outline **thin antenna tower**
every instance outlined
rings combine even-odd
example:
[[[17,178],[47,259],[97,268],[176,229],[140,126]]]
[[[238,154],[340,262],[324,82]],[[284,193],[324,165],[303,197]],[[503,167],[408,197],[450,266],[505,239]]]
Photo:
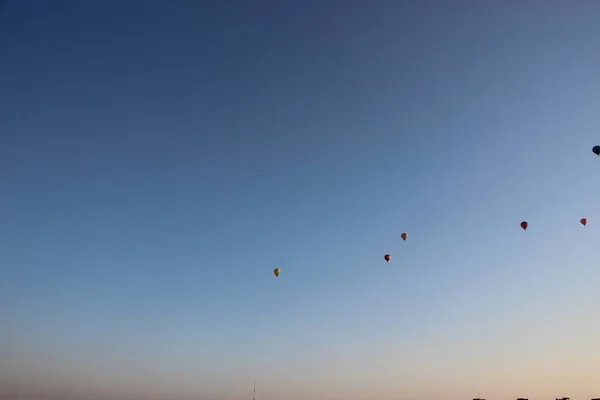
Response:
[[[253,396],[253,400],[256,400],[255,396],[256,394],[256,383],[254,380],[254,385]]]

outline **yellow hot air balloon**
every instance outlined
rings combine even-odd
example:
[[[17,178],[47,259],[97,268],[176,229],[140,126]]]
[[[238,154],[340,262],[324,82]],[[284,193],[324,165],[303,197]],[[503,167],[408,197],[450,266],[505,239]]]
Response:
[[[279,268],[275,268],[273,272],[277,278],[280,275],[281,271]]]

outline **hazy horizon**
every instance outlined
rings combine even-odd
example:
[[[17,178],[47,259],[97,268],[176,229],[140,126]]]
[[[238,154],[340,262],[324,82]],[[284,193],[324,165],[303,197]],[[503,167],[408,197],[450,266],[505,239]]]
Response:
[[[590,149],[600,143],[600,1],[359,1],[195,1],[99,2],[88,0],[25,1],[7,0],[0,7],[0,393],[17,392],[80,399],[248,400],[257,381],[257,400],[425,400],[430,398],[508,400],[600,397],[600,270],[597,256],[600,238],[600,160]],[[530,223],[527,232],[518,227],[524,219]]]

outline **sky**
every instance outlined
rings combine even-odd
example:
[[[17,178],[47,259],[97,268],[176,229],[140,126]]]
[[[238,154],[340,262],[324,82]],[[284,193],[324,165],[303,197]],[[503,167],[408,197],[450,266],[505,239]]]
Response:
[[[405,400],[486,398],[496,400],[600,397],[600,336],[598,243],[600,239],[600,160],[590,150],[600,139],[600,3],[595,1],[358,1],[174,1],[5,0],[0,11],[0,393],[73,399],[249,400],[256,380],[257,400]],[[518,227],[524,219],[530,223],[527,232]]]

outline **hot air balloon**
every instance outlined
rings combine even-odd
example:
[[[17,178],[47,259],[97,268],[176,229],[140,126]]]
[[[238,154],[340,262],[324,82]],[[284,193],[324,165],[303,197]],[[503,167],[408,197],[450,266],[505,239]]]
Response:
[[[385,262],[389,262],[391,260],[391,256],[390,254],[386,254],[384,257],[384,259],[387,261]]]
[[[587,218],[582,218],[580,221],[581,224],[585,226],[586,226],[588,221],[587,222]]]
[[[592,148],[592,152],[598,156],[600,156],[600,145],[597,145]]]
[[[404,241],[406,240],[408,236],[407,233],[403,233],[402,232],[401,237]]]
[[[281,270],[279,268],[275,268],[273,272],[276,277],[278,277],[280,274]]]
[[[526,221],[522,221],[520,225],[523,230],[527,230],[528,226],[528,222]]]

